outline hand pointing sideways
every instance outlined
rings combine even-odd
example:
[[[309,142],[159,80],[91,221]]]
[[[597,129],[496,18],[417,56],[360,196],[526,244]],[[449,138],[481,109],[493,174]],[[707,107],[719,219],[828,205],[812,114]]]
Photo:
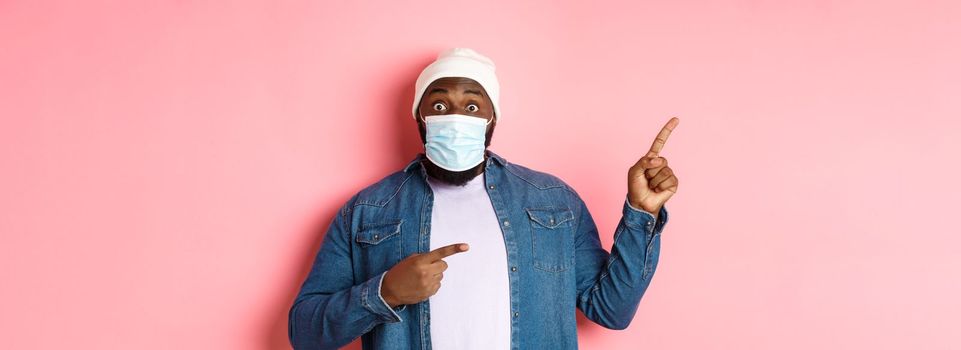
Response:
[[[467,251],[470,247],[465,242],[442,247],[426,253],[415,253],[402,260],[392,267],[385,275],[381,288],[381,295],[391,308],[406,304],[414,304],[420,302],[437,293],[440,287],[444,272],[448,267],[446,262],[442,259],[455,254]]]
[[[675,117],[670,119],[660,131],[646,155],[638,160],[630,169],[628,173],[628,199],[631,205],[653,214],[656,217],[664,203],[676,193],[678,185],[678,180],[673,171],[668,165],[667,159],[659,155],[661,151],[671,133],[679,123],[679,119]]]

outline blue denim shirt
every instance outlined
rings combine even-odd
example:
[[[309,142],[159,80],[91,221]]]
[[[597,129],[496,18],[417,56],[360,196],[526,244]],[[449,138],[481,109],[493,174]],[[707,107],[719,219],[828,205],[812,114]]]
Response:
[[[614,243],[610,253],[602,248],[595,222],[578,193],[557,177],[512,163],[488,149],[485,164],[485,185],[502,230],[507,252],[511,317],[511,349],[577,349],[576,308],[592,321],[611,329],[624,329],[629,325],[657,267],[660,247],[660,234],[668,219],[666,208],[662,208],[655,223],[654,215],[629,205],[626,195],[621,218],[614,232]],[[429,301],[389,308],[379,293],[384,273],[409,254],[429,252],[433,193],[426,181],[427,174],[421,162],[425,155],[421,153],[406,166],[358,192],[341,207],[331,223],[311,269],[289,312],[289,338],[295,349],[335,349],[361,337],[364,349],[431,349]]]

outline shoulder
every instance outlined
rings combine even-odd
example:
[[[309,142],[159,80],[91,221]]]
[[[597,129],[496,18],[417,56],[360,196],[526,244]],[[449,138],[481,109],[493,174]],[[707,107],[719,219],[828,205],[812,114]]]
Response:
[[[344,216],[357,207],[362,206],[369,206],[382,207],[388,204],[401,190],[410,180],[414,173],[399,170],[385,176],[377,181],[368,185],[359,191],[345,203],[341,210]]]
[[[514,163],[506,164],[507,172],[519,179],[530,187],[532,191],[540,191],[544,194],[539,198],[550,198],[557,201],[551,204],[551,206],[562,206],[574,211],[570,214],[575,218],[585,214],[589,215],[589,212],[584,201],[576,190],[561,178],[555,175],[542,171],[535,170],[528,167]],[[531,213],[528,215],[535,215]]]
[[[520,180],[540,190],[559,189],[569,192],[576,196],[576,191],[567,183],[558,176],[542,171],[535,170],[519,164],[511,162],[505,165],[505,171]]]

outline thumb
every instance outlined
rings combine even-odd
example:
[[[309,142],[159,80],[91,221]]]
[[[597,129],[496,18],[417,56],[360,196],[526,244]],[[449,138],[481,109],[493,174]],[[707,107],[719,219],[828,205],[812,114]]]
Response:
[[[655,157],[657,156],[651,157],[645,156],[638,161],[638,165],[643,169],[650,169],[660,167],[666,165],[666,160],[662,157]]]

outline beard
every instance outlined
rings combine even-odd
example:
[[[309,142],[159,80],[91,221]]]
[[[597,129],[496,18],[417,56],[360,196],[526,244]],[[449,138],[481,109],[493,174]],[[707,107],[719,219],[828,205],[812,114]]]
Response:
[[[489,147],[494,129],[495,123],[490,125],[485,134],[485,138],[484,161],[469,169],[461,171],[452,171],[441,168],[425,157],[424,164],[430,176],[446,184],[457,186],[463,186],[471,180],[482,173],[486,163],[487,155],[487,148]],[[426,136],[424,127],[422,123],[418,122],[422,143],[426,143]]]
[[[484,167],[486,163],[486,148],[485,151],[485,161],[483,161],[477,165],[469,169],[461,171],[452,171],[441,168],[436,165],[428,159],[426,161],[426,166],[432,170],[428,172],[429,175],[443,183],[456,186],[464,186],[468,182],[484,172],[479,170]]]

